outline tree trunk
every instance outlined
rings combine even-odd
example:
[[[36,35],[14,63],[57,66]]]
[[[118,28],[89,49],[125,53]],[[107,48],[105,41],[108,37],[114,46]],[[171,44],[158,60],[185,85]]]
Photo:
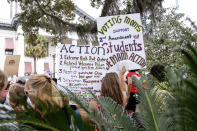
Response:
[[[37,74],[36,69],[36,57],[34,57],[34,74]]]

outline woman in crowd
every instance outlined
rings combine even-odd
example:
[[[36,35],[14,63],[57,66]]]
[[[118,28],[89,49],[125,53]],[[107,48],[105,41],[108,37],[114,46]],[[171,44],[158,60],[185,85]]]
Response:
[[[2,103],[2,105],[5,101],[5,97],[6,97],[4,93],[5,93],[5,90],[8,84],[8,79],[5,73],[0,70],[0,103]],[[6,93],[7,93],[7,92],[6,91]]]
[[[7,86],[8,79],[7,78],[6,74],[0,70],[0,95],[1,93]]]
[[[8,113],[4,110],[10,111],[13,109],[11,107],[4,104],[0,104],[0,116],[2,120],[3,118],[8,119],[8,118],[11,119],[13,118],[14,120],[15,116],[16,115],[12,115],[6,114]],[[7,86],[8,78],[7,80],[7,75],[3,72],[0,70],[0,95],[3,90],[4,92],[4,90]],[[17,126],[13,123],[4,123],[6,124],[0,123],[0,127],[1,126],[15,127]]]
[[[64,103],[59,91],[57,90],[55,82],[48,76],[46,75],[33,75],[25,84],[25,92],[27,96],[30,100],[32,105],[35,110],[36,115],[34,117],[36,116],[37,118],[43,121],[47,120],[47,117],[55,114],[61,114],[61,116],[58,115],[53,118],[58,120],[56,121],[58,121],[62,119],[57,119],[59,116],[59,118],[63,117],[65,118],[61,120],[64,120],[66,123],[70,123],[70,119],[68,117],[68,111],[66,107],[65,103]],[[34,126],[30,124],[31,125],[27,124],[38,130],[46,130],[45,128],[41,127]]]
[[[114,72],[110,73],[107,73],[103,79],[102,81],[101,88],[101,96],[113,98],[112,99],[115,101],[119,104],[123,106],[121,107],[125,107],[127,103],[128,99],[127,87],[124,80],[124,75],[126,71],[125,67],[123,65],[123,68],[120,74],[120,76],[118,76],[118,74]],[[93,108],[98,107],[98,105],[96,101],[92,100],[90,103],[90,107]]]
[[[9,102],[12,107],[15,111],[19,111],[23,109],[22,104],[21,106],[20,100],[27,101],[27,97],[25,93],[24,86],[23,86],[20,84],[15,84],[11,85],[11,86],[9,90]]]
[[[8,82],[6,88],[1,92],[0,97],[0,101],[3,105],[5,103],[7,94],[8,94],[9,88],[11,84],[9,83],[11,82]]]
[[[25,86],[25,90],[33,105],[34,106],[35,106],[40,103],[39,102],[38,99],[39,99],[44,102],[53,102],[57,104],[59,106],[63,108],[64,105],[63,100],[58,90],[57,90],[55,82],[48,76],[46,75],[34,75],[36,76],[32,76],[26,83]]]
[[[23,88],[23,90],[24,90],[24,87],[26,81],[23,77],[19,77],[16,81],[16,84],[12,84],[18,87],[15,88],[20,88],[17,86],[22,86]],[[8,90],[8,93],[6,95],[6,99],[4,104],[9,105],[7,106],[11,106],[10,101],[10,96],[9,91],[10,93],[8,86],[10,87],[12,85],[10,81],[7,86]],[[27,99],[28,102],[31,106],[31,102],[30,104],[29,99]],[[23,91],[23,93],[25,92]]]
[[[102,81],[101,88],[101,96],[113,98],[112,99],[115,101],[119,104],[122,105],[123,109],[125,107],[128,99],[127,91],[127,87],[124,80],[124,74],[126,71],[125,67],[124,65],[120,74],[120,76],[118,76],[118,74],[114,72],[112,73],[107,73],[103,79]],[[89,105],[91,110],[92,109],[98,108],[100,110],[98,103],[94,100],[91,100]],[[80,113],[83,119],[89,119],[89,117],[85,111],[79,107],[78,108]]]
[[[67,106],[68,100],[64,97],[62,97],[62,93],[59,92],[56,86],[56,84],[49,76],[45,75],[34,75],[36,76],[32,76],[26,83],[25,86],[25,90],[27,94],[27,95],[30,99],[32,104],[35,109],[40,115],[44,120],[46,115],[47,117],[48,115],[48,114],[52,113],[52,115],[57,114],[62,114],[56,116],[57,120],[56,122],[65,122],[65,125],[71,123],[71,114],[68,114],[69,112],[71,113],[71,110],[67,108],[69,107]],[[51,108],[51,106],[47,104],[50,104],[48,103],[55,104],[56,104],[55,107],[57,106],[58,107],[54,109],[44,110],[44,112],[39,108],[41,103],[39,102],[42,102]],[[75,119],[77,124],[81,124],[83,123],[79,114],[77,114],[75,115],[76,119]],[[54,110],[56,112],[53,112]],[[45,106],[44,108],[46,109]],[[53,106],[52,107],[53,109]],[[61,119],[62,118],[64,119]]]

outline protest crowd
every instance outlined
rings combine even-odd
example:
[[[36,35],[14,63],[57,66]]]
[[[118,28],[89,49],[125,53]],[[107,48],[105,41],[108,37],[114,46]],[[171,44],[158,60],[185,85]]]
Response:
[[[62,92],[57,89],[57,80],[46,75],[33,75],[26,81],[20,77],[14,82],[10,83],[7,78],[6,74],[2,71],[0,71],[0,98],[1,102],[0,107],[4,107],[9,110],[13,110],[15,112],[23,112],[24,108],[20,103],[20,99],[24,100],[27,104],[31,106],[41,117],[46,112],[42,112],[38,109],[40,100],[45,103],[50,102],[55,103],[59,107],[65,112],[68,113],[66,108],[69,104],[69,99],[62,96]],[[101,91],[100,95],[105,97],[109,97],[122,106],[123,110],[132,118],[135,111],[140,112],[139,108],[136,110],[137,105],[141,103],[137,99],[137,97],[140,93],[140,89],[136,86],[133,80],[135,76],[138,80],[141,77],[137,70],[131,70],[127,71],[124,65],[119,73],[113,72],[107,73],[104,77],[102,81],[101,87]],[[163,65],[157,64],[152,67],[150,71],[149,76],[152,80],[157,79],[161,82],[163,81],[163,75],[165,71]],[[80,119],[84,120],[86,119],[90,119],[89,117],[83,109],[81,109],[79,105],[70,105],[74,112],[78,115]],[[97,102],[91,99],[89,106],[91,111],[97,109],[102,112],[102,110]],[[1,110],[0,115],[6,117],[6,113]],[[141,87],[145,90],[149,90],[145,87]],[[55,93],[54,97],[52,93]],[[16,115],[15,117],[21,117]],[[67,117],[66,115],[61,117]],[[39,129],[41,128],[36,128]]]
[[[184,15],[179,12],[178,0],[176,0],[177,5],[176,9],[168,9],[162,7],[162,2],[167,0],[135,0],[131,1],[99,0],[90,0],[91,7],[98,9],[103,8],[99,17],[95,19],[77,6],[76,3],[81,5],[86,2],[75,2],[71,0],[4,0],[10,7],[10,20],[6,21],[0,18],[0,43],[5,42],[5,46],[0,46],[1,57],[0,70],[0,131],[165,131],[197,131],[197,122],[197,83],[197,27],[194,22],[188,17],[183,21]],[[192,28],[185,25],[185,21],[189,21]]]

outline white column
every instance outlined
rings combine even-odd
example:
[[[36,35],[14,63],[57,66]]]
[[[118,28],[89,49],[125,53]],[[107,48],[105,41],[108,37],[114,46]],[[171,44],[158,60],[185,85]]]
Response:
[[[20,76],[24,76],[25,64],[24,65],[25,60],[24,55],[24,46],[25,42],[24,44],[24,38],[22,28],[23,27],[19,26],[16,34],[17,35],[16,38],[16,42],[18,49],[17,50],[17,54],[20,55],[19,71],[18,75]]]
[[[0,59],[1,61],[0,66],[0,70],[2,70],[3,72],[4,68],[4,63],[5,59],[4,61],[5,57],[5,38],[0,36],[0,44],[1,42],[0,50],[1,54],[0,52]]]
[[[15,14],[19,13],[18,12],[18,2],[15,2]]]
[[[10,3],[10,19],[14,18],[13,17],[13,5],[11,1]]]

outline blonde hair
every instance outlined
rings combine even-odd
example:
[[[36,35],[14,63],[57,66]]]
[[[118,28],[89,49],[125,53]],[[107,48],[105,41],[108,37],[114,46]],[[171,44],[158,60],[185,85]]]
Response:
[[[27,99],[27,97],[25,93],[24,86],[23,86],[19,84],[13,84],[9,89],[9,100],[12,107],[15,108],[20,107],[20,104],[17,98],[15,97],[17,97],[26,101]]]
[[[121,90],[120,81],[120,80],[117,74],[115,73],[107,73],[105,77],[103,79],[101,89],[101,96],[109,97],[111,98],[118,103],[118,104],[123,105],[123,95]]]
[[[33,76],[26,82],[25,87],[28,88],[29,88],[29,90],[34,92],[33,95],[35,97],[36,97],[44,102],[54,102],[61,107],[63,107],[64,106],[63,101],[63,100],[59,91],[57,90],[55,82],[48,76],[46,75],[36,75],[34,76]],[[33,101],[31,97],[30,96],[30,100],[34,103],[32,104],[36,104],[36,102],[34,99]]]
[[[6,85],[7,87],[7,83],[8,81],[7,76],[4,72],[0,70],[0,92],[5,89]]]

